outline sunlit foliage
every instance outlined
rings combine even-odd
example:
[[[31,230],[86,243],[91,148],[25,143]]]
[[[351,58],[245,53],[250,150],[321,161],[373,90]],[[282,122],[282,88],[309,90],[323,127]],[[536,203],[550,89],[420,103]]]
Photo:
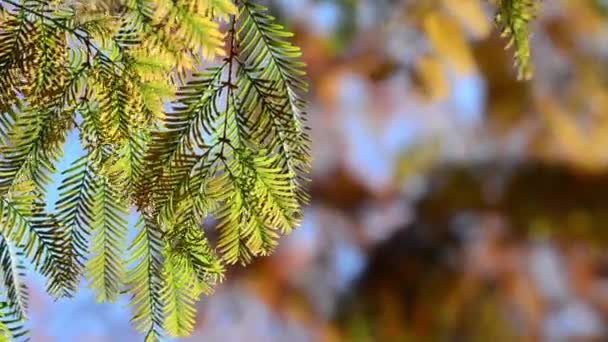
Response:
[[[193,330],[197,299],[222,280],[225,264],[248,263],[255,257],[272,253],[279,236],[299,226],[302,204],[308,200],[305,190],[310,163],[304,96],[307,90],[299,49],[288,42],[290,36],[263,7],[250,1],[210,0],[114,0],[78,1],[4,0],[0,4],[0,210],[3,225],[0,234],[0,272],[6,303],[2,307],[2,336],[20,337],[27,333],[21,325],[27,306],[27,291],[23,283],[23,262],[28,259],[48,280],[48,292],[57,297],[73,296],[83,275],[101,303],[115,301],[123,292],[130,295],[134,326],[151,342],[166,333],[172,336],[187,336]],[[44,211],[45,194],[70,131],[77,131],[85,153],[64,172],[54,212]],[[127,217],[131,211],[140,216],[135,239],[129,243]],[[218,224],[204,228],[207,217],[214,217]],[[213,243],[206,236],[217,229]]]
[[[250,263],[255,257],[271,254],[282,234],[287,234],[300,224],[310,168],[310,141],[306,122],[305,95],[308,89],[300,49],[290,43],[290,35],[263,6],[249,0],[0,0],[0,238],[0,273],[5,303],[0,308],[0,336],[23,337],[28,331],[20,323],[25,319],[28,298],[22,277],[26,259],[48,280],[47,291],[58,298],[74,296],[83,276],[100,302],[113,302],[123,293],[130,295],[133,325],[151,342],[166,334],[177,337],[188,336],[194,328],[198,296],[209,293],[223,278],[226,265]],[[512,50],[520,79],[532,77],[529,25],[538,4],[531,0],[495,0],[496,23]],[[458,25],[441,10],[426,8],[422,26],[436,54],[446,56],[457,69],[467,70],[473,63]],[[46,193],[70,132],[77,132],[85,154],[64,171],[57,201],[52,212],[45,211]],[[437,56],[428,56],[418,64],[430,82],[440,77]],[[482,1],[443,1],[456,15],[466,5],[482,14]],[[138,215],[135,239],[128,241],[128,214]],[[456,32],[456,39],[446,40],[445,31]]]

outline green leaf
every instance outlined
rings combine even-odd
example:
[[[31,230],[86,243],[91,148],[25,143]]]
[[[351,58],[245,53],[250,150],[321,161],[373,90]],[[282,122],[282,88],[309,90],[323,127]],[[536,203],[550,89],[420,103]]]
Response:
[[[94,208],[95,218],[91,225],[93,236],[91,248],[92,258],[86,262],[87,277],[90,281],[90,286],[94,291],[99,302],[112,302],[116,300],[124,284],[126,273],[126,269],[123,258],[126,249],[127,229],[127,223],[126,216],[128,211],[123,199],[118,196],[116,189],[107,178],[101,178],[99,189],[94,198],[95,204]]]
[[[243,74],[239,88],[242,94],[242,110],[248,113],[261,112],[256,116],[250,116],[252,135],[255,140],[262,141],[270,138],[272,142],[268,147],[271,151],[278,151],[282,156],[280,162],[285,171],[296,175],[291,181],[297,190],[298,200],[305,204],[309,199],[304,189],[308,181],[307,176],[310,170],[310,138],[306,128],[307,115],[305,111],[306,102],[304,96],[309,87],[303,77],[305,64],[300,60],[301,50],[286,40],[293,35],[284,30],[283,26],[275,23],[275,18],[268,14],[265,7],[246,0],[241,6],[240,25],[237,34],[240,51],[244,65],[242,69]]]
[[[24,282],[25,272],[25,267],[22,262],[22,254],[4,238],[0,236],[0,271],[2,282],[6,295],[10,309],[10,314],[18,320],[25,320],[29,298],[28,300],[27,288]]]
[[[129,265],[133,266],[128,272],[127,283],[129,291],[132,295],[130,305],[133,311],[132,321],[138,331],[147,333],[146,341],[155,341],[160,339],[162,326],[164,321],[164,305],[161,297],[162,283],[162,252],[163,244],[159,228],[150,220],[141,218],[136,225],[137,233],[129,249],[130,254]]]
[[[529,21],[534,18],[537,4],[535,0],[501,0],[498,11],[495,17],[495,20],[501,30],[501,36],[508,39],[507,49],[513,47],[515,64],[518,70],[518,79],[523,80],[528,80],[532,78],[533,74],[533,67],[531,62],[531,58],[529,36]]]
[[[164,256],[165,260],[162,272],[163,276],[162,299],[164,303],[164,314],[165,318],[163,328],[171,335],[177,337],[184,337],[189,335],[192,331],[194,327],[196,314],[195,303],[200,293],[193,270],[187,259],[179,255],[172,254],[165,248]]]
[[[64,178],[59,188],[59,198],[56,203],[55,210],[60,227],[65,233],[67,258],[65,258],[63,271],[66,275],[68,286],[66,296],[70,296],[76,291],[79,279],[82,272],[89,248],[90,227],[98,218],[96,197],[100,190],[100,182],[96,173],[96,164],[99,162],[90,156],[85,155],[74,161],[68,169],[63,172]]]

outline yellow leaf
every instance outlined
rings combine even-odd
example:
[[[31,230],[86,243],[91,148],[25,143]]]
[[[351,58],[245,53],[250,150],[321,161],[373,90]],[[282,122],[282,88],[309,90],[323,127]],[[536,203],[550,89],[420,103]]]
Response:
[[[471,72],[474,64],[473,58],[469,47],[466,41],[460,26],[449,16],[439,12],[434,11],[429,13],[425,16],[423,24],[424,29],[433,47],[437,54],[458,72],[464,74]]]
[[[486,37],[490,34],[492,27],[484,11],[480,0],[443,0],[444,7],[447,8],[451,15],[458,19],[459,23],[468,30],[478,39],[482,39]]]
[[[449,92],[449,86],[445,74],[442,62],[436,58],[429,56],[423,56],[416,61],[415,67],[417,84],[425,96],[432,100],[438,100],[445,99]]]

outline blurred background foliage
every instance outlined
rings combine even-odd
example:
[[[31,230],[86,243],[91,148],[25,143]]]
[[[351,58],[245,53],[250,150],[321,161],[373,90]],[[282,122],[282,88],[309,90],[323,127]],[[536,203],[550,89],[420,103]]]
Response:
[[[202,300],[194,341],[604,341],[608,339],[608,54],[608,0],[545,0],[530,28],[534,78],[527,82],[518,81],[512,51],[504,49],[506,42],[493,22],[496,7],[487,0],[277,0],[266,2],[294,33],[307,61],[311,87],[309,112],[313,144],[312,204],[306,209],[303,227],[283,240],[276,255],[261,259],[246,269],[234,268],[213,296]],[[110,329],[129,329],[127,322],[105,320]],[[90,333],[103,340],[104,332]],[[42,300],[33,307],[43,308]],[[85,305],[80,310],[95,310]]]

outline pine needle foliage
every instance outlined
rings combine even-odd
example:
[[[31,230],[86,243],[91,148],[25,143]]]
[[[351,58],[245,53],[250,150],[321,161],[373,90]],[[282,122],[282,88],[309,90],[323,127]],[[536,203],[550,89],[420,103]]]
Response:
[[[523,80],[528,80],[532,78],[533,74],[533,67],[531,61],[531,57],[529,37],[530,36],[529,23],[534,17],[539,3],[537,0],[500,0],[497,12],[495,16],[495,20],[501,31],[501,36],[508,39],[507,49],[512,47],[514,51],[514,62],[518,72],[518,79]]]
[[[194,326],[197,300],[222,281],[226,265],[250,262],[254,257],[271,254],[279,237],[300,225],[302,205],[308,201],[306,190],[310,165],[310,141],[306,125],[304,66],[299,48],[289,42],[291,36],[262,6],[250,1],[211,0],[0,0],[0,221],[0,279],[4,301],[0,307],[0,340],[26,337],[27,290],[23,282],[24,261],[30,262],[47,280],[47,291],[55,297],[73,297],[83,276],[101,302],[114,302],[121,293],[130,295],[134,326],[152,342],[164,336],[189,336]],[[62,174],[59,197],[52,212],[45,212],[46,191],[70,132],[77,131],[85,154],[74,161]],[[127,241],[129,212],[139,216],[134,241]],[[206,237],[215,229],[214,240]]]

